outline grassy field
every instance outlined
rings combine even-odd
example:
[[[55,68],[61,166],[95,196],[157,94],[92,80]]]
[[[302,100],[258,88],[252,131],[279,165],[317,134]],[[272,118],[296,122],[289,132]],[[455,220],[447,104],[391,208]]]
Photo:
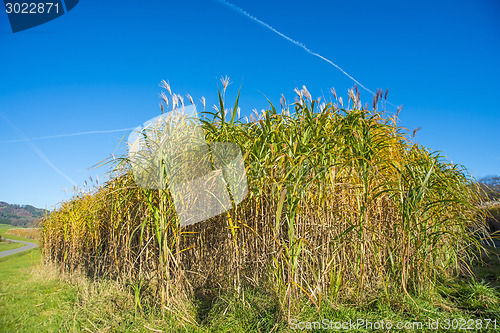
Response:
[[[134,305],[134,291],[112,281],[93,281],[78,273],[69,276],[61,273],[55,265],[41,263],[40,248],[28,252],[0,259],[0,332],[207,332],[288,332],[295,331],[286,323],[275,299],[269,295],[250,290],[244,290],[245,300],[230,294],[217,295],[212,299],[200,300],[195,307],[196,319],[193,323],[169,313],[145,307],[137,309]],[[293,317],[291,323],[320,321],[326,319],[338,322],[360,319],[373,322],[384,321],[395,325],[399,322],[421,322],[472,319],[496,319],[500,330],[500,295],[482,282],[459,280],[440,286],[440,293],[432,299],[394,297],[390,302],[373,299],[369,305],[359,306],[354,305],[348,306],[326,305],[319,313],[313,308],[304,303],[300,315]],[[368,332],[371,330],[360,327],[352,332]],[[492,257],[493,264],[500,265],[499,257]],[[410,328],[397,331],[429,331]],[[457,332],[461,330],[443,330],[435,332]],[[488,329],[480,330],[494,332],[493,325]]]
[[[13,228],[14,228],[14,226],[6,224],[1,224],[0,222],[0,234],[2,234],[7,230]]]
[[[4,240],[0,242],[0,251],[4,251],[6,250],[15,249],[24,246],[23,244],[19,243],[5,241],[5,239],[2,239]],[[0,224],[0,236],[2,236],[2,238],[16,239],[15,236],[11,236],[7,235],[6,237],[5,233],[6,231],[14,227],[10,225],[4,224]]]
[[[366,323],[358,329],[349,330],[355,332],[370,332],[365,326],[369,322],[399,323],[414,323],[421,322],[427,325],[431,321],[491,319],[500,322],[500,295],[498,291],[500,259],[500,250],[490,248],[484,254],[484,262],[475,261],[473,268],[477,275],[475,280],[459,279],[440,284],[439,291],[432,299],[406,297],[397,295],[389,301],[373,299],[366,305],[347,305],[325,304],[320,312],[304,302],[298,315],[291,318],[291,325],[287,324],[278,302],[271,294],[256,290],[246,289],[242,291],[243,297],[231,293],[206,295],[197,299],[194,308],[194,320],[179,317],[168,311],[160,311],[145,305],[137,307],[134,286],[128,286],[105,279],[97,281],[86,277],[80,272],[62,273],[56,265],[42,262],[41,249],[37,249],[0,259],[0,332],[200,332],[290,332],[302,323],[329,320],[336,322],[364,319]],[[408,332],[419,331],[416,327],[399,330]],[[495,332],[492,322],[490,328],[481,330]],[[11,226],[3,225],[2,233]],[[432,331],[454,332],[445,329]]]
[[[133,312],[127,314],[127,309],[122,315],[120,307],[126,305],[126,296],[120,295],[120,291],[109,287],[101,286],[101,290],[97,290],[77,279],[70,281],[65,281],[58,275],[56,270],[40,265],[40,250],[36,249],[29,252],[16,255],[0,260],[0,332],[53,332],[58,331],[81,332],[86,329],[95,332],[98,325],[103,332],[108,327],[118,331],[126,331],[134,321]]]
[[[19,228],[19,227],[6,224],[0,224],[0,234],[2,238],[6,238],[16,240],[22,240],[31,242],[39,244],[41,244],[41,243],[40,239],[31,239],[16,235],[12,234],[8,234],[7,231],[13,229],[25,229],[23,228]]]
[[[0,252],[2,251],[14,249],[24,246],[24,244],[15,242],[10,242],[6,240],[2,240],[1,242],[0,240]]]

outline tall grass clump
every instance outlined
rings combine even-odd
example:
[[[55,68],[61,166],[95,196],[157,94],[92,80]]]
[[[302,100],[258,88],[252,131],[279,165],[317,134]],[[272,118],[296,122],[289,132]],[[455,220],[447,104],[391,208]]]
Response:
[[[227,86],[225,81],[215,111],[205,111],[201,120],[207,142],[233,142],[242,149],[248,180],[248,194],[244,201],[227,212],[197,224],[180,228],[169,190],[142,189],[134,183],[130,161],[125,157],[115,160],[110,181],[63,204],[43,222],[43,252],[46,259],[57,263],[67,271],[81,266],[93,277],[117,279],[131,286],[135,292],[137,309],[145,300],[163,309],[182,312],[187,319],[192,315],[185,305],[192,296],[204,290],[223,289],[244,297],[243,287],[270,290],[285,311],[293,311],[297,298],[320,309],[323,302],[365,302],[376,296],[389,298],[396,293],[409,296],[433,293],[435,286],[441,279],[467,272],[473,250],[485,229],[478,219],[480,199],[478,186],[462,167],[450,163],[441,155],[412,142],[407,130],[397,125],[397,115],[387,115],[383,110],[387,94],[377,91],[371,110],[361,106],[358,90],[350,89],[347,105],[333,91],[329,103],[313,99],[305,87],[296,90],[296,101],[290,105],[282,98],[279,112],[273,105],[245,121],[238,117],[238,98],[233,109],[226,109],[224,94]],[[183,107],[182,97],[173,93],[165,82],[170,98],[162,94],[166,107]]]

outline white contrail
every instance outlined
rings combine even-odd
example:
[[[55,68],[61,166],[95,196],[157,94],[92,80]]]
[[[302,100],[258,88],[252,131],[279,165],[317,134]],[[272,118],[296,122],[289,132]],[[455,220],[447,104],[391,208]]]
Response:
[[[28,138],[26,136],[23,132],[9,121],[4,115],[0,113],[0,115],[9,126],[17,132],[20,136],[24,138],[22,141],[26,142],[31,149],[50,167],[59,174],[69,181],[75,186],[77,186],[76,182],[73,180],[53,164],[43,152]]]
[[[0,141],[0,144],[11,143],[23,142],[39,140],[48,139],[67,137],[83,135],[94,134],[107,133],[120,132],[133,130],[136,128],[126,128],[124,129],[109,130],[93,131],[82,132],[67,134],[55,135],[49,136],[45,136],[28,139],[28,138],[12,140],[2,141]]]
[[[274,28],[270,25],[266,23],[255,17],[241,8],[235,5],[224,0],[217,0],[220,2],[238,12],[244,15],[254,21],[264,26],[285,39],[298,46],[305,50],[306,52],[323,60],[330,64],[339,70],[362,88],[367,91],[374,95],[375,93],[363,85],[334,62],[311,50],[303,44],[287,36]],[[394,107],[398,107],[390,102],[386,102]]]

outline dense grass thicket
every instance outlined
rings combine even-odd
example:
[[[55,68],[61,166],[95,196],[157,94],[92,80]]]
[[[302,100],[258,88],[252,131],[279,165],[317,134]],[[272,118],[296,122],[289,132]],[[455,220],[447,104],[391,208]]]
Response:
[[[388,299],[396,295],[432,295],[441,279],[467,272],[472,253],[485,229],[478,218],[480,201],[479,188],[462,167],[450,163],[438,154],[411,142],[408,131],[397,125],[397,115],[388,115],[382,111],[387,95],[378,92],[370,109],[361,106],[357,90],[350,90],[348,102],[344,103],[333,90],[330,102],[313,99],[305,87],[297,92],[296,102],[290,105],[283,99],[279,111],[273,106],[247,121],[237,118],[238,103],[229,111],[224,104],[225,84],[216,111],[203,113],[201,122],[208,142],[231,142],[240,145],[247,172],[249,193],[244,201],[229,211],[201,223],[179,227],[170,191],[142,189],[135,184],[128,159],[124,157],[115,161],[111,180],[63,204],[43,222],[43,255],[67,270],[82,268],[92,277],[118,279],[136,290],[136,307],[147,301],[160,308],[190,316],[189,299],[208,290],[225,290],[245,298],[245,290],[254,288],[269,292],[277,301],[284,313],[295,312],[296,299],[313,307],[356,301],[359,305],[377,296]],[[182,107],[182,99],[165,86],[171,97],[163,96],[165,106]]]

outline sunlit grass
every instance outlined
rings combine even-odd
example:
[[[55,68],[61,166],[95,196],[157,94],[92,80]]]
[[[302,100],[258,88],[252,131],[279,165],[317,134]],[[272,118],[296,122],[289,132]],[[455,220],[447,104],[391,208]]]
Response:
[[[5,239],[5,240],[0,241],[0,252],[3,251],[14,249],[24,246],[24,244],[15,242],[11,242]]]
[[[243,287],[239,296],[235,291],[222,292],[216,290],[212,297],[200,298],[195,302],[196,314],[196,324],[188,323],[184,319],[145,304],[138,312],[134,308],[134,296],[132,291],[122,284],[111,280],[97,280],[87,277],[77,270],[70,274],[61,272],[58,265],[51,263],[41,263],[40,248],[0,260],[0,332],[97,332],[101,331],[118,332],[161,332],[294,332],[289,324],[283,320],[279,302],[272,294],[261,289]],[[375,294],[367,297],[371,300],[366,304],[340,304],[325,301],[320,312],[305,299],[298,302],[299,311],[290,317],[297,322],[320,322],[324,319],[335,322],[363,319],[372,322],[381,321],[394,323],[403,322],[420,322],[427,323],[432,320],[467,320],[480,318],[497,319],[500,312],[499,302],[492,290],[480,283],[455,281],[438,288],[443,295],[436,294],[433,299],[418,298],[410,299],[400,294],[394,294],[390,301],[378,299]],[[354,332],[371,332],[362,327]],[[411,332],[416,330],[408,329],[398,331]],[[491,323],[491,332],[496,331]]]
[[[351,90],[346,105],[335,94],[329,103],[313,99],[305,87],[297,92],[296,102],[291,105],[283,100],[280,112],[273,106],[247,121],[238,118],[238,101],[227,113],[224,99],[225,85],[216,111],[203,113],[202,124],[208,142],[232,142],[241,146],[247,172],[249,195],[238,207],[207,221],[181,228],[178,223],[170,192],[166,190],[147,190],[136,187],[127,158],[117,159],[110,182],[96,186],[94,191],[80,194],[47,217],[43,224],[43,251],[45,258],[70,271],[82,267],[90,276],[117,279],[134,290],[136,312],[148,303],[163,311],[173,312],[188,322],[195,322],[197,315],[189,300],[206,290],[224,290],[244,299],[247,286],[269,290],[288,319],[300,309],[297,304],[307,304],[318,311],[328,304],[370,304],[374,296],[390,301],[396,297],[432,297],[440,281],[470,272],[469,265],[485,229],[481,219],[479,187],[462,167],[451,163],[439,154],[411,142],[408,131],[397,125],[397,117],[378,110],[385,103],[381,92],[375,97],[372,111],[360,105],[358,92]],[[181,103],[177,95],[172,95],[176,103]]]

